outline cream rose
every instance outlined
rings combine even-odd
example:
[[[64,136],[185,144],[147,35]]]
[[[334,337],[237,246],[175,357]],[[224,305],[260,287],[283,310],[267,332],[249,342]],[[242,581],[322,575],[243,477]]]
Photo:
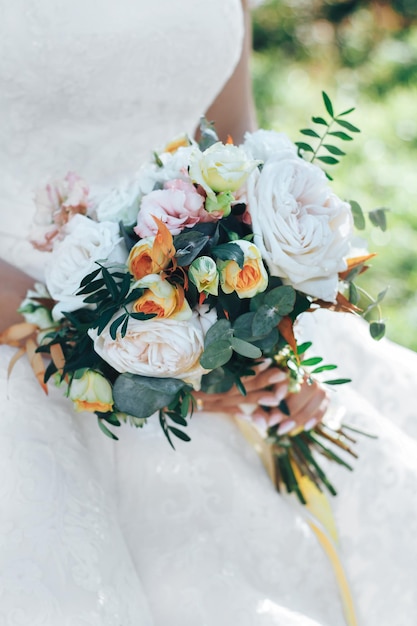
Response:
[[[246,180],[249,174],[257,167],[260,162],[249,158],[246,152],[243,148],[232,145],[225,145],[218,141],[203,152],[197,149],[192,152],[190,159],[190,165],[189,174],[192,181],[202,187],[206,192],[208,196],[213,196],[215,192],[236,191],[241,187]]]
[[[178,378],[192,385],[195,389],[199,388],[202,375],[207,372],[200,366],[199,360],[204,348],[204,331],[197,312],[193,312],[192,316],[189,320],[181,321],[174,319],[152,319],[141,321],[130,318],[128,325],[126,335],[122,338],[119,331],[114,341],[111,337],[109,330],[112,320],[98,337],[96,330],[90,330],[89,334],[93,338],[95,351],[116,370],[121,373],[128,373],[160,378]]]
[[[340,200],[329,188],[325,174],[320,168],[297,157],[289,157],[286,149],[282,155],[268,160],[264,165],[260,174],[252,174],[247,183],[247,195],[248,207],[252,220],[254,235],[254,243],[258,246],[271,274],[282,278],[285,283],[311,296],[331,302],[335,300],[338,289],[338,273],[346,268],[345,258],[348,252],[352,233],[353,223],[350,205]]]
[[[71,311],[84,306],[83,300],[84,296],[76,295],[83,278],[98,267],[95,261],[109,259],[116,262],[124,262],[127,256],[122,240],[119,235],[119,228],[117,224],[108,222],[98,223],[84,216],[76,215],[67,225],[65,239],[57,244],[48,260],[45,270],[45,277],[46,285],[51,296],[57,303],[53,311],[53,319],[59,319],[64,311]]]

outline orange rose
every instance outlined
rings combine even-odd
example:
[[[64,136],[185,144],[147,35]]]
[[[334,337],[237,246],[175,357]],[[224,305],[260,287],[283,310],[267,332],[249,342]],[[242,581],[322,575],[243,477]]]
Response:
[[[147,237],[139,241],[131,250],[127,261],[129,272],[133,275],[136,280],[140,280],[149,274],[156,274],[166,268],[170,261],[170,259],[161,254],[156,256],[154,253],[154,248],[153,244],[155,239],[154,235],[151,237]]]
[[[245,240],[233,241],[232,243],[239,246],[244,254],[244,261],[242,269],[235,260],[221,261],[217,262],[219,268],[221,285],[223,290],[226,294],[236,292],[239,298],[250,298],[261,292],[265,291],[268,284],[268,276],[262,260],[260,252],[255,245]]]
[[[191,318],[192,313],[189,305],[184,296],[184,291],[182,287],[178,285],[172,285],[158,274],[151,274],[136,282],[134,288],[138,287],[147,288],[144,294],[133,304],[133,311],[137,313],[154,314],[158,318],[169,318],[181,320],[186,320]]]

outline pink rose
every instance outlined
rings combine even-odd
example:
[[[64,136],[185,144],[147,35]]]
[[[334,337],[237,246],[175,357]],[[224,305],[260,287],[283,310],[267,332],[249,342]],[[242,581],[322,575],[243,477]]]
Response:
[[[204,197],[200,195],[192,184],[180,179],[176,179],[164,183],[164,189],[152,191],[143,198],[134,231],[141,238],[157,234],[157,226],[153,218],[155,216],[165,223],[171,234],[177,235],[186,227],[191,227],[201,221],[207,221],[207,213],[204,208]]]
[[[87,215],[89,189],[84,180],[74,173],[69,172],[64,179],[54,180],[43,188],[37,191],[35,198],[36,211],[34,221],[34,226],[31,233],[31,242],[34,247],[40,250],[51,251],[55,240],[63,238],[63,227],[77,214]]]

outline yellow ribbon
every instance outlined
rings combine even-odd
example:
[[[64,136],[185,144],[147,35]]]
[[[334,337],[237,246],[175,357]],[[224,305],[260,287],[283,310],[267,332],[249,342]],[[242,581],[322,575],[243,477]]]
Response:
[[[302,509],[307,522],[313,531],[327,556],[333,569],[338,587],[347,626],[358,626],[352,595],[338,550],[338,536],[336,524],[328,497],[322,492],[317,487],[307,476],[302,476],[297,467],[293,465],[293,470],[303,495],[307,503]],[[275,466],[271,447],[264,439],[254,425],[247,421],[236,417],[235,420],[241,432],[258,453],[274,485],[276,486]]]

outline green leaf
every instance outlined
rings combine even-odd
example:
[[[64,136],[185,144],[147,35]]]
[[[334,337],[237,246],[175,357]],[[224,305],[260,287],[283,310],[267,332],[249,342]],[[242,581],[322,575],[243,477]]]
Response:
[[[329,97],[326,92],[323,91],[322,94],[323,99],[325,107],[329,115],[333,118],[334,116],[334,112],[332,103]]]
[[[257,347],[250,343],[236,337],[232,337],[231,341],[231,345],[234,351],[243,356],[252,359],[256,359],[262,357],[262,351]]]
[[[230,342],[230,339],[233,335],[233,331],[231,327],[231,323],[225,319],[220,319],[215,322],[209,329],[205,337],[205,346],[206,348],[212,343],[218,342],[220,340],[226,340]]]
[[[327,371],[337,369],[337,366],[332,364],[328,364],[330,365],[322,365],[312,370],[312,374],[320,373],[324,371]]]
[[[309,136],[316,138],[320,138],[320,135],[315,131],[311,129],[305,128],[307,129],[302,129],[301,128],[300,133],[304,135]]]
[[[357,305],[359,301],[359,294],[357,289],[354,283],[350,281],[349,288],[349,300],[353,305]]]
[[[353,133],[359,133],[361,132],[360,129],[345,120],[342,120],[335,118],[335,122],[339,125]]]
[[[155,313],[150,314],[152,313],[147,314],[145,313],[137,312],[133,313],[133,312],[128,315],[134,319],[141,321],[145,321],[153,318],[157,316],[156,315]]]
[[[97,332],[99,336],[110,321],[117,310],[115,306],[113,306],[102,313],[96,322]]]
[[[330,385],[339,385],[349,383],[351,382],[351,379],[347,378],[341,378],[339,379],[327,380],[323,382]]]
[[[298,355],[302,355],[303,354],[312,346],[312,342],[308,341],[309,342],[305,342],[297,346],[297,351]]]
[[[232,242],[228,243],[222,244],[213,248],[212,253],[218,258],[224,261],[227,260],[233,260],[238,264],[241,269],[244,265],[244,254],[240,246]]]
[[[233,326],[234,336],[244,340],[249,341],[254,338],[252,330],[252,325],[255,314],[254,312],[249,312],[241,315],[235,320]]]
[[[374,210],[373,210],[368,213],[371,223],[375,226],[380,228],[384,233],[387,229],[387,225],[386,212],[390,209],[384,208],[379,208]]]
[[[187,442],[191,441],[191,438],[185,433],[177,428],[172,426],[168,426],[169,431],[177,437],[183,441]]]
[[[113,300],[117,301],[119,297],[119,292],[116,281],[115,280],[110,273],[106,268],[102,268],[102,272],[105,284]]]
[[[338,115],[338,117],[345,116],[351,113],[355,110],[355,107],[353,107],[351,108],[347,110],[346,110]]]
[[[314,117],[313,115],[312,120],[313,122],[317,124],[326,125],[324,126],[329,126],[329,125],[324,118],[320,117]]]
[[[262,337],[269,334],[279,323],[282,318],[276,307],[264,304],[256,312],[252,324],[252,332],[254,336]]]
[[[127,315],[127,314],[124,313],[113,321],[110,327],[109,332],[112,339],[115,340],[117,335],[117,330],[119,327],[124,321]]]
[[[125,337],[127,330],[129,320],[129,316],[127,314],[126,317],[122,325],[121,330],[121,336],[122,338]]]
[[[97,275],[101,272],[101,267],[100,267],[96,270],[95,270],[83,278],[80,284],[80,288],[84,287],[86,285],[95,279]]]
[[[369,327],[372,338],[378,341],[384,337],[385,333],[385,324],[382,322],[371,322],[371,323]]]
[[[172,402],[178,392],[186,386],[183,380],[172,378],[160,378],[140,376],[128,373],[123,373],[118,376],[113,386],[113,397],[118,410],[138,418],[146,418],[152,415]]]
[[[77,295],[86,295],[94,292],[101,288],[104,284],[104,280],[102,279],[98,279],[92,281],[88,284],[82,289],[78,291],[77,290]]]
[[[222,340],[208,344],[200,358],[200,363],[203,368],[210,370],[215,369],[224,365],[232,358],[233,351],[230,340]]]
[[[188,232],[184,232],[174,237],[174,244],[176,251],[175,258],[177,259],[178,265],[183,266],[190,265],[209,241],[209,237],[197,231],[192,230]]]
[[[361,207],[358,202],[352,200],[350,203],[355,228],[359,230],[364,230],[366,225],[364,214]]]
[[[323,144],[323,146],[326,150],[332,154],[340,156],[344,156],[347,154],[341,150],[337,147],[330,144]]]
[[[344,141],[351,141],[354,139],[349,135],[341,131],[333,131],[328,133],[329,136],[334,136]]]
[[[314,152],[314,150],[309,144],[302,142],[296,142],[297,147],[301,150],[302,150],[306,152]]]
[[[114,440],[118,440],[118,437],[107,428],[103,422],[103,420],[99,418],[98,419],[98,425],[99,427],[106,436]]]
[[[103,289],[98,291],[97,291],[83,299],[83,302],[90,304],[94,304],[100,302],[106,298],[108,294],[108,293],[107,289]]]
[[[281,316],[288,315],[294,308],[296,297],[296,293],[293,287],[289,285],[285,286],[280,286],[271,290],[265,294],[264,302],[268,305],[274,307]]]
[[[311,357],[311,358],[303,360],[302,363],[303,366],[312,366],[322,362],[324,360],[320,357]]]
[[[315,158],[319,159],[318,160],[326,164],[333,165],[339,163],[339,160],[333,157],[329,156],[319,156]]]

